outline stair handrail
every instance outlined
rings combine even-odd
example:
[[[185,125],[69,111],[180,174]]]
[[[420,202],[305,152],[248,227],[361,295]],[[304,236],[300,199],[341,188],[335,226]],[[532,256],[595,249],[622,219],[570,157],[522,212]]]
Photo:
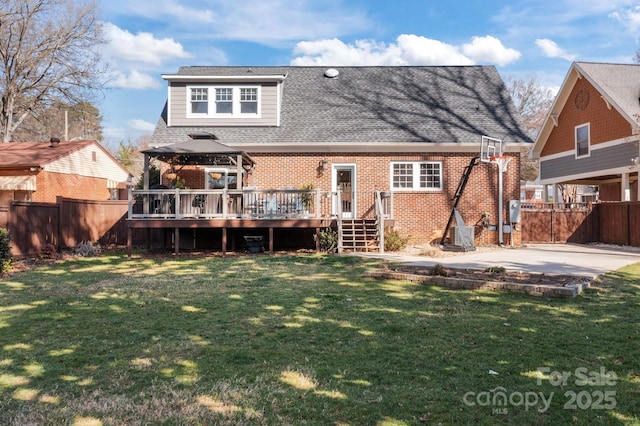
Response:
[[[376,189],[375,193],[374,204],[374,217],[376,221],[378,235],[379,247],[379,252],[384,254],[384,240],[385,218],[384,210],[383,208],[381,191]]]
[[[342,202],[341,191],[339,188],[335,194],[336,198],[336,219],[338,230],[338,252],[340,255],[343,251],[343,229],[342,218],[343,214],[342,209]]]

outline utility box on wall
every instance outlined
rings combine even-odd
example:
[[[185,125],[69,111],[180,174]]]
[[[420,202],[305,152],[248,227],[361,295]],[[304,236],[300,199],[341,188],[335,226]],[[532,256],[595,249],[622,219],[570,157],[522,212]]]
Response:
[[[510,200],[509,203],[509,222],[512,223],[520,223],[520,201],[518,200]]]

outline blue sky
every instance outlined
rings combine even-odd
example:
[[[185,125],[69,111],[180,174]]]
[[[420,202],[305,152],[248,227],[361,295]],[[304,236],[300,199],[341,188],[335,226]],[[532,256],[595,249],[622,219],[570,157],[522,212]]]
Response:
[[[106,146],[116,146],[121,139],[135,141],[142,135],[152,133],[167,96],[167,85],[160,75],[174,73],[183,65],[424,65],[495,65],[503,78],[535,78],[542,84],[555,90],[561,85],[572,61],[631,63],[639,47],[640,29],[640,1],[616,0],[466,0],[322,0],[245,0],[241,1],[215,0],[188,1],[168,0],[99,0],[104,27],[109,40],[104,53],[113,73],[110,86],[98,106],[104,118]]]

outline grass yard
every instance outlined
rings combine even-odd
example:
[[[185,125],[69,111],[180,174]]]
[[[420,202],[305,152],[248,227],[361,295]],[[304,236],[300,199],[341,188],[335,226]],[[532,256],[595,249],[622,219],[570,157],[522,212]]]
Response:
[[[141,253],[132,259],[120,254],[67,260],[26,271],[0,280],[0,425],[417,425],[506,424],[529,425],[640,424],[640,263],[605,276],[599,286],[572,300],[548,299],[506,293],[458,291],[403,282],[363,279],[362,271],[376,266],[376,261],[350,257],[310,255],[157,258]]]

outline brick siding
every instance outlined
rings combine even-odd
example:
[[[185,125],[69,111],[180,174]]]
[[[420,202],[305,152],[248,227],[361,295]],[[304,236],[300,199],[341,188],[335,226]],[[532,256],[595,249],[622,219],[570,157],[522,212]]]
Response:
[[[594,145],[626,137],[631,135],[631,126],[614,108],[609,109],[597,90],[584,78],[577,81],[569,97],[558,118],[559,127],[554,127],[540,155],[545,156],[572,150],[575,150],[575,126],[590,123],[590,144]],[[583,89],[587,90],[589,94],[589,103],[584,110],[578,109],[574,103],[576,93]]]
[[[395,227],[401,235],[410,237],[410,244],[416,244],[439,241],[446,226],[453,204],[452,200],[463,172],[474,154],[468,153],[427,154],[423,153],[389,154],[353,153],[328,154],[314,153],[304,154],[250,153],[256,163],[255,169],[244,183],[262,189],[281,189],[285,187],[299,188],[303,185],[310,184],[322,191],[331,191],[331,165],[336,164],[356,164],[356,193],[367,193],[377,190],[388,191],[390,187],[390,167],[392,161],[443,161],[443,190],[434,192],[412,191],[395,191],[394,196],[394,211]],[[498,220],[498,165],[481,163],[474,168],[459,204],[459,210],[467,225],[478,224],[484,212],[490,212],[492,224]],[[508,200],[520,200],[520,182],[519,178],[520,162],[519,154],[510,154],[512,159],[503,178],[503,199],[504,220],[508,221]],[[189,188],[204,188],[204,173],[202,168],[183,168],[178,174]],[[497,232],[485,235],[484,243],[497,243]],[[323,159],[327,160],[326,170],[322,173],[319,167]],[[169,184],[168,180],[162,179],[165,185]]]
[[[110,193],[107,187],[106,179],[84,176],[55,173],[43,171],[36,176],[36,191],[33,193],[31,201],[38,202],[55,202],[58,196],[63,197],[88,200],[109,200]]]

